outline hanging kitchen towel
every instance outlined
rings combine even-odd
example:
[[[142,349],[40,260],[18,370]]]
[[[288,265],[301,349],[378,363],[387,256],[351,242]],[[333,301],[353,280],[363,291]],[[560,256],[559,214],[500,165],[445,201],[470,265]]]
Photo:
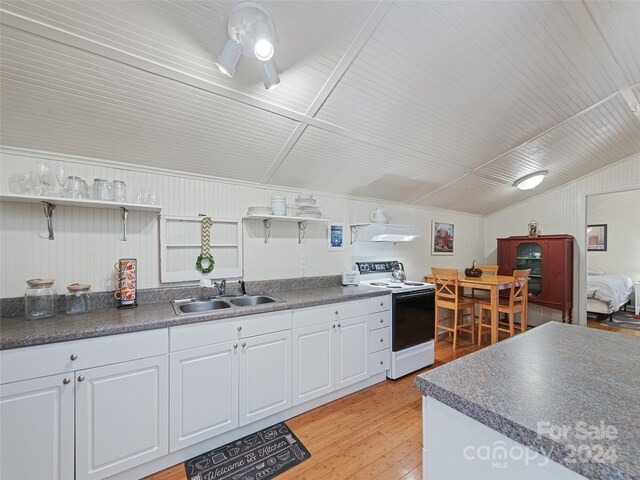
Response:
[[[210,252],[210,239],[211,229],[213,222],[211,218],[207,216],[202,219],[201,226],[201,253],[198,257],[196,263],[196,269],[204,274],[207,274],[213,271],[215,263],[212,255]],[[203,266],[203,262],[207,263]]]

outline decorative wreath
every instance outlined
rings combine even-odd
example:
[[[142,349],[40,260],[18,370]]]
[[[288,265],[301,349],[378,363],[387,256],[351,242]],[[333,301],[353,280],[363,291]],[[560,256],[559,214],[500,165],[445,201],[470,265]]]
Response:
[[[204,274],[212,272],[214,268],[215,263],[213,257],[209,252],[205,254],[200,254],[197,259],[196,264],[196,269]],[[206,267],[202,265],[203,261],[207,261],[210,263]]]
[[[201,252],[196,261],[196,269],[204,274],[207,274],[213,271],[215,263],[213,257],[209,251],[211,226],[213,222],[210,217],[204,217],[201,226]],[[203,267],[203,261],[207,261],[208,265]]]

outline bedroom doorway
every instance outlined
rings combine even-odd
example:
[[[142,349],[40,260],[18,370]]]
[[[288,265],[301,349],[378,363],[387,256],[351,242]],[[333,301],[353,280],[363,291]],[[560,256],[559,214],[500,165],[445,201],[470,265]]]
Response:
[[[640,316],[635,316],[635,295],[634,284],[640,281],[640,223],[636,220],[640,214],[640,189],[625,190],[587,195],[585,209],[586,224],[585,232],[584,255],[586,267],[584,274],[585,281],[585,295],[587,319],[592,325],[596,322],[603,325],[634,329],[640,332]]]

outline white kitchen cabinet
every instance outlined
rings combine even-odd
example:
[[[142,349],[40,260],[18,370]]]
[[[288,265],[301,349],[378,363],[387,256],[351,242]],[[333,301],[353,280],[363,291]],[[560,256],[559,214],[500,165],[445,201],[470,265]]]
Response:
[[[59,374],[7,384],[0,386],[0,478],[9,480],[14,479],[35,480],[44,479],[59,480],[74,479],[74,385],[72,375]]]
[[[315,325],[294,330],[293,335],[293,357],[294,361],[293,370],[293,404],[297,405],[331,392],[334,390],[334,375],[335,371],[334,350],[335,322]]]
[[[237,340],[223,343],[176,352],[170,354],[170,450],[175,451],[238,427],[238,364],[239,344]]]
[[[98,478],[120,472],[166,453],[168,441],[167,415],[168,403],[167,360],[168,331],[156,330],[12,349],[0,351],[1,442],[0,449],[1,478],[40,479],[71,479],[75,479]]]
[[[369,375],[369,315],[342,320],[336,324],[336,359],[335,388],[337,389],[345,387],[366,379]]]
[[[168,453],[168,365],[167,354],[91,369],[76,371],[76,480],[103,478],[162,456]]]
[[[331,392],[365,380],[369,377],[369,343],[370,331],[369,300],[359,300],[355,301],[306,308],[293,311],[293,404],[298,405]]]
[[[291,383],[292,371],[291,330],[287,330],[243,339],[241,343],[240,361],[239,408],[239,424],[243,426],[291,407],[292,403],[292,392]]]

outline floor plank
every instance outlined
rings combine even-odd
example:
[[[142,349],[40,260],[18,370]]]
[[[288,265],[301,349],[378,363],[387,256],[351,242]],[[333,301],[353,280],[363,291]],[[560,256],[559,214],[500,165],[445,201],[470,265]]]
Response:
[[[411,386],[417,372],[394,381],[388,380],[288,420],[287,423],[312,454],[311,458],[276,478],[280,480],[416,480],[422,478],[422,439],[421,394]],[[486,342],[480,347],[473,345],[460,346],[454,351],[445,338],[436,344],[436,362],[431,368],[450,362],[487,346]],[[182,463],[146,478],[148,480],[187,480],[184,467]],[[637,331],[601,324],[597,322],[588,322],[588,327],[628,334],[640,335]]]

